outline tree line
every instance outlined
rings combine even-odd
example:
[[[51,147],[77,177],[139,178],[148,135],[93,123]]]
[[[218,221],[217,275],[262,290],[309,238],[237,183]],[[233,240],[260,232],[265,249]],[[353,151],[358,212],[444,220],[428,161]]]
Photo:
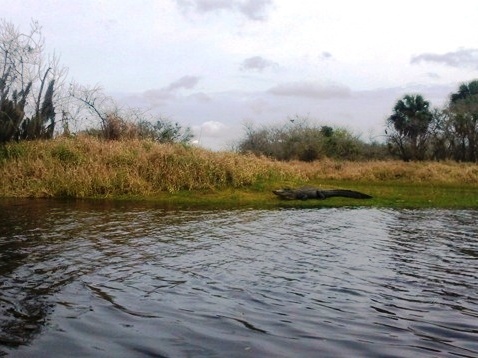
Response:
[[[38,22],[32,21],[29,32],[22,32],[10,22],[0,18],[0,142],[53,138],[55,134],[72,135],[81,132],[112,140],[126,138],[145,138],[162,142],[190,142],[192,134],[189,128],[182,128],[179,124],[153,115],[148,112],[133,108],[120,108],[112,98],[105,95],[100,86],[85,86],[73,81],[66,82],[68,69],[60,65],[59,56],[45,54],[45,40]]]
[[[293,160],[312,161],[325,157],[349,160],[389,159],[398,158],[405,161],[442,160],[453,160],[463,162],[478,162],[478,79],[459,85],[458,90],[450,95],[448,102],[442,109],[432,108],[429,101],[419,94],[407,94],[397,101],[390,116],[386,120],[385,143],[374,141],[365,142],[358,136],[343,128],[313,125],[306,119],[294,118],[284,125],[256,128],[250,124],[246,126],[244,138],[238,143],[237,148],[240,152],[249,152],[270,157],[279,160]]]
[[[112,140],[127,138],[145,138],[161,142],[176,142],[189,143],[193,136],[190,129],[142,110],[133,108],[122,108],[98,86],[89,87],[67,79],[68,69],[60,65],[59,56],[45,54],[45,41],[39,24],[33,21],[28,32],[22,32],[11,23],[0,19],[0,144],[14,140],[51,139],[57,134],[68,135],[84,133]],[[325,125],[311,125],[307,119],[296,117],[291,119],[284,125],[256,128],[251,125],[246,126],[244,137],[238,143],[235,149],[240,152],[250,152],[271,157],[280,160],[294,160],[311,161],[325,157],[353,160],[399,158],[405,161],[428,160],[449,160],[478,162],[478,79],[460,85],[457,91],[451,94],[448,102],[442,109],[432,108],[429,101],[419,94],[407,94],[397,101],[390,116],[386,119],[385,142],[364,141],[358,136],[343,128],[336,128]]]
[[[387,144],[391,153],[406,161],[415,160],[450,160],[470,162],[478,162],[478,79],[459,85],[458,90],[450,95],[448,102],[442,109],[436,108],[432,109],[429,102],[421,94],[407,94],[394,105],[392,114],[387,120]]]
[[[385,144],[374,141],[364,142],[361,138],[345,128],[314,124],[307,118],[297,116],[290,119],[283,124],[279,125],[264,126],[257,128],[251,124],[245,125],[245,137],[236,144],[236,150],[243,153],[250,153],[267,156],[277,160],[287,161],[296,160],[309,162],[323,158],[330,158],[350,160],[386,159],[390,157]]]

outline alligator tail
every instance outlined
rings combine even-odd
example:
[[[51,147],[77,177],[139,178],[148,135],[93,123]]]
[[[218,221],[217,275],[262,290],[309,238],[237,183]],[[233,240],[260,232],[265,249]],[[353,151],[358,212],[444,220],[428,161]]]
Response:
[[[321,190],[320,193],[318,191],[318,197],[324,198],[335,197],[344,197],[360,199],[368,199],[372,198],[372,196],[357,191],[340,189],[335,189],[331,190]]]

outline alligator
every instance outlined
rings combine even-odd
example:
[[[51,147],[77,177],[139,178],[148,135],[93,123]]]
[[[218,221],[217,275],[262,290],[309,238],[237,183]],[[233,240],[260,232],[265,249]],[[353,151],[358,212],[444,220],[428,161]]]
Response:
[[[344,197],[360,199],[368,199],[372,198],[372,196],[362,193],[356,191],[341,189],[335,189],[325,190],[317,188],[311,187],[303,187],[295,189],[289,188],[274,190],[273,189],[273,193],[280,197],[281,199],[294,200],[320,199],[323,200],[327,198],[334,197]]]

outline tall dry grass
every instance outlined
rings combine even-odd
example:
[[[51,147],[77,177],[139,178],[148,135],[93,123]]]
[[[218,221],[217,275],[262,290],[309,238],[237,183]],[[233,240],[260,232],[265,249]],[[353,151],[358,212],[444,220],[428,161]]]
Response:
[[[450,161],[444,162],[405,162],[396,160],[382,161],[368,161],[364,162],[348,161],[340,161],[325,159],[308,164],[297,162],[289,164],[293,167],[309,180],[334,180],[355,181],[375,183],[380,182],[392,182],[418,184],[444,184],[457,185],[464,184],[478,185],[478,165],[473,163],[459,163]]]
[[[0,148],[0,197],[80,197],[154,196],[166,191],[195,190],[250,187],[262,183],[279,186],[285,183],[304,184],[309,182],[318,183],[322,180],[338,180],[366,182],[398,182],[460,184],[478,184],[478,168],[477,164],[443,163],[407,163],[396,161],[366,162],[343,162],[324,160],[311,163],[295,162],[284,163],[258,157],[227,152],[214,152],[199,148],[173,144],[163,144],[143,140],[107,141],[85,136],[74,138],[58,138],[54,140],[10,143]]]
[[[196,190],[231,187],[236,188],[252,185],[259,180],[279,180],[290,177],[299,178],[295,174],[280,167],[276,163],[249,155],[240,155],[225,152],[217,153],[202,149],[175,144],[163,144],[143,140],[107,141],[85,136],[72,139],[60,138],[50,141],[39,141],[11,143],[0,149],[0,196],[19,197],[66,196],[73,197],[116,196],[127,195],[150,196],[163,191]]]

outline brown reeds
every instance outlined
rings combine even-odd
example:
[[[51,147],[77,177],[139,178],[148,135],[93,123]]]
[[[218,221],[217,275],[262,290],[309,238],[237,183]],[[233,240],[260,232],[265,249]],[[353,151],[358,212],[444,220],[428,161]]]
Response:
[[[0,196],[9,197],[79,197],[152,196],[165,191],[217,189],[228,187],[236,188],[250,185],[259,180],[268,180],[297,176],[289,171],[285,171],[269,160],[249,155],[241,155],[225,152],[216,153],[204,149],[175,144],[163,144],[142,140],[108,141],[84,136],[75,138],[60,138],[50,141],[36,141],[17,143],[10,143],[0,149]]]
[[[230,152],[216,152],[179,144],[161,144],[156,142],[141,140],[107,141],[87,136],[74,138],[58,138],[53,140],[10,143],[0,148],[0,196],[5,197],[155,197],[164,192],[174,192],[182,190],[213,190],[260,187],[259,183],[266,183],[267,187],[284,185],[290,183],[295,185],[311,183],[320,185],[320,181],[335,181],[421,183],[478,185],[478,165],[449,162],[440,163],[428,162],[407,163],[396,161],[356,162],[323,160],[311,163],[295,162],[279,162],[250,155],[243,155]]]
[[[334,180],[368,182],[372,183],[383,182],[391,182],[417,184],[448,184],[452,185],[469,184],[474,184],[478,185],[478,165],[473,163],[459,163],[450,161],[442,162],[405,162],[396,160],[380,161],[340,161],[325,159],[310,164],[306,164],[298,162],[290,164],[301,169],[304,176],[311,180]]]

